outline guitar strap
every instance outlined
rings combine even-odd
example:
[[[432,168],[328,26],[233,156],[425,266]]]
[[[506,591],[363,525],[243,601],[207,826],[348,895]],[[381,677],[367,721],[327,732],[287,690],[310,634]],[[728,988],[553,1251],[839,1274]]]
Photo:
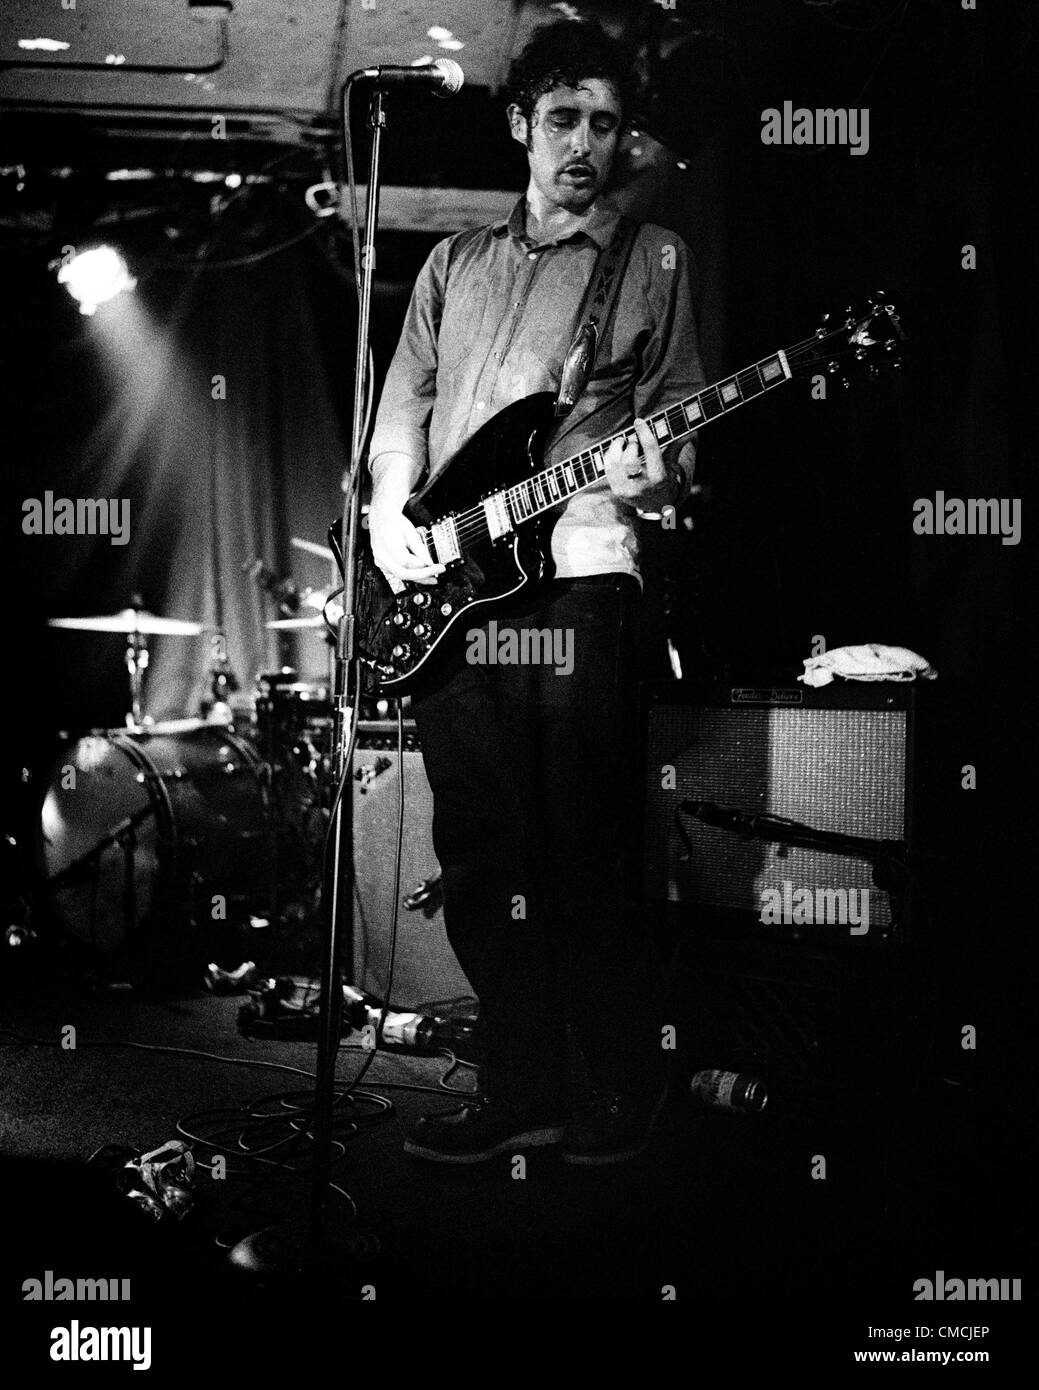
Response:
[[[605,335],[612,319],[639,224],[625,215],[620,215],[611,243],[599,255],[575,321],[578,326],[565,358],[555,412],[558,419],[570,413],[585,389],[592,372],[599,343]]]
[[[574,322],[578,325],[565,358],[556,408],[557,419],[567,415],[578,401],[591,375],[598,346],[610,325],[639,225],[634,219],[622,214],[619,218],[610,244],[599,255]],[[467,240],[464,236],[457,239],[450,249],[445,284],[449,283],[451,267],[462,243]],[[482,229],[476,228],[469,233],[470,238],[481,236]]]

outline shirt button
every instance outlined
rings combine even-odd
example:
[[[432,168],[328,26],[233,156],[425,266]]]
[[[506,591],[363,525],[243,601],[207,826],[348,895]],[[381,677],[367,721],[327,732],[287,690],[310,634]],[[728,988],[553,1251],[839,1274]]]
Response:
[[[476,409],[481,410],[485,409],[485,403],[482,401],[476,401]]]
[[[534,251],[527,252],[527,258],[531,260],[536,260],[538,252]]]

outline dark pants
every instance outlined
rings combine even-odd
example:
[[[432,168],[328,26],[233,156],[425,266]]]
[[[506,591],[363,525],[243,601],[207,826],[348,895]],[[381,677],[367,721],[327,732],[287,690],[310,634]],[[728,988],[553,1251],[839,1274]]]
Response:
[[[661,1073],[657,980],[636,897],[640,849],[640,784],[636,768],[639,587],[629,576],[602,575],[550,584],[531,599],[495,610],[498,633],[538,629],[560,634],[560,652],[574,660],[571,674],[558,674],[555,664],[489,664],[467,639],[416,693],[412,703],[434,803],[433,843],[443,871],[447,933],[458,959],[479,998],[484,1061],[481,1089],[536,1110],[565,1103],[567,1080],[585,1066],[592,1085],[646,1094]]]

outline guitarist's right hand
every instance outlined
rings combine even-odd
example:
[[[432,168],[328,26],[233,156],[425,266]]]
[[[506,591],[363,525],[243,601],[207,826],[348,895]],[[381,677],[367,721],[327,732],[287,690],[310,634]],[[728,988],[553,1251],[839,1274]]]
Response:
[[[384,455],[377,463],[389,465],[374,470],[373,491],[368,518],[373,560],[395,591],[399,591],[402,581],[432,585],[447,567],[433,562],[418,530],[402,513],[410,493],[410,470],[403,455]]]

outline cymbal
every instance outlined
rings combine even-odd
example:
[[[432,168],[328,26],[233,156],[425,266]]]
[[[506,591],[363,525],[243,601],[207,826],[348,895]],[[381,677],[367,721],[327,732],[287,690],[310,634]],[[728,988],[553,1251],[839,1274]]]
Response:
[[[297,630],[319,628],[325,627],[323,616],[316,614],[312,616],[291,618],[268,621],[265,625],[267,629],[284,630]]]
[[[203,624],[191,621],[163,618],[141,609],[127,608],[115,614],[79,617],[51,618],[47,625],[58,628],[96,632],[150,635],[166,635],[199,636],[205,631]]]
[[[293,536],[290,540],[290,545],[296,548],[318,556],[323,559],[334,562],[335,556],[331,549],[306,539]]]

